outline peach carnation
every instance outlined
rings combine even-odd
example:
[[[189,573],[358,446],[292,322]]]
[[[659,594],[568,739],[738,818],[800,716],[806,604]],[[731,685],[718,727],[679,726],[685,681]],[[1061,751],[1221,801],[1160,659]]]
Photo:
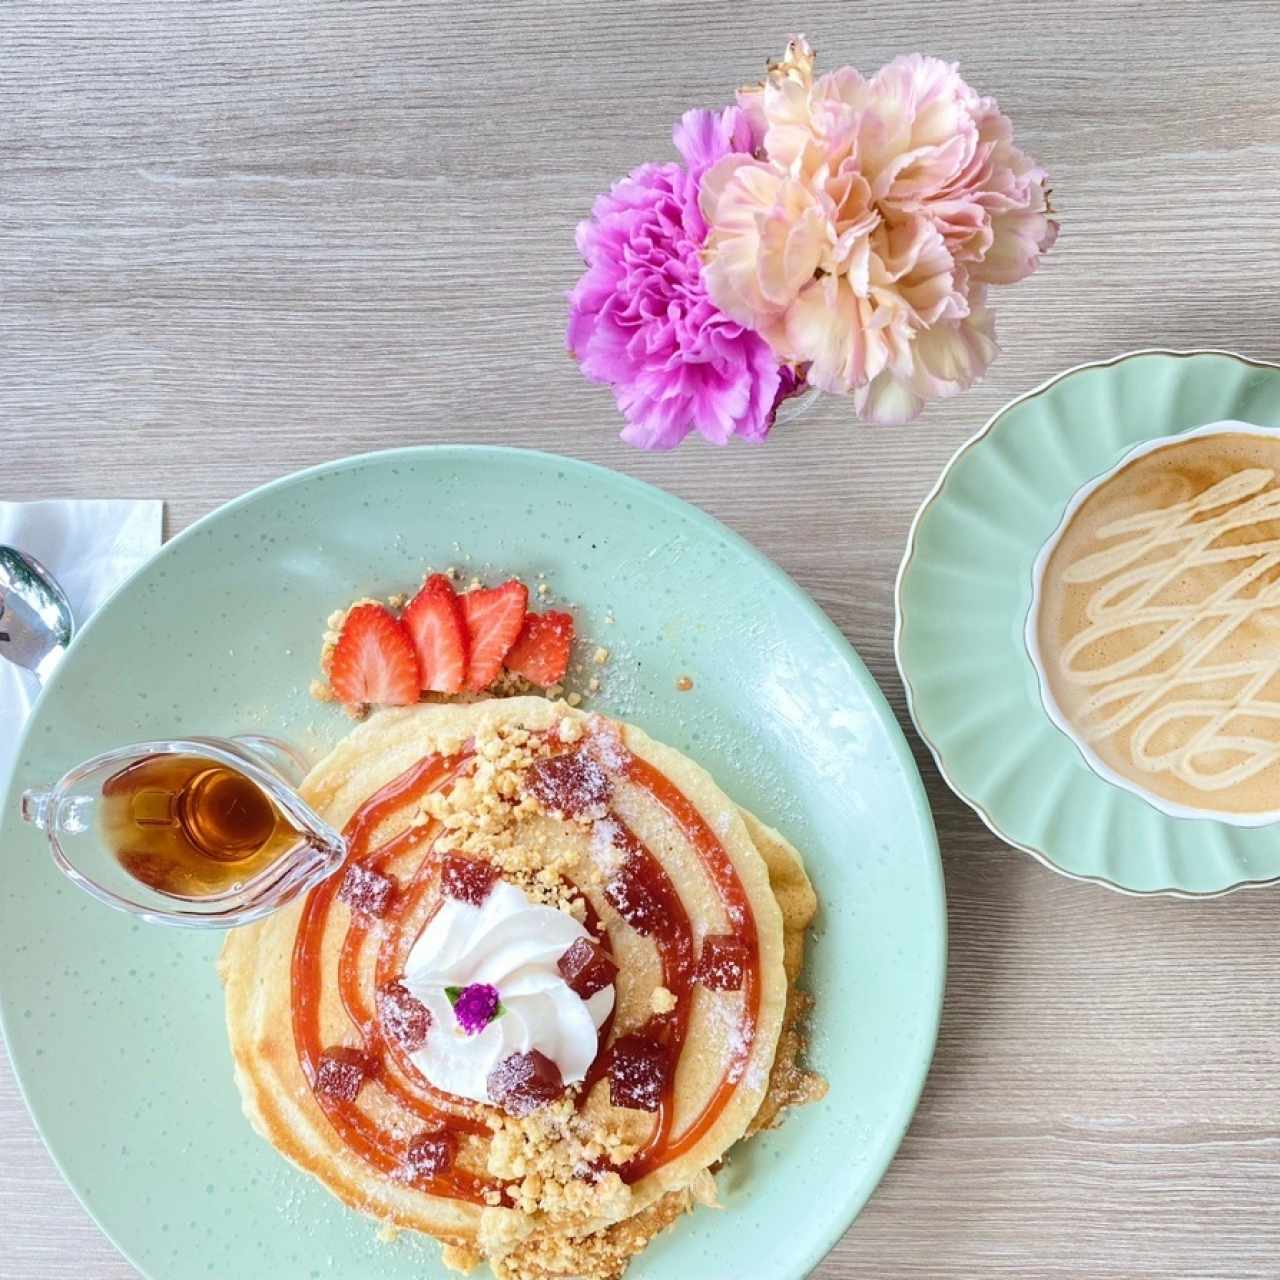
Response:
[[[918,55],[897,58],[868,81],[850,67],[814,79],[812,51],[802,37],[792,41],[783,60],[770,66],[765,83],[737,95],[756,144],[755,153],[726,155],[703,176],[699,202],[709,230],[703,248],[703,274],[708,294],[724,314],[764,335],[780,359],[806,369],[810,384],[853,396],[857,413],[874,422],[906,422],[918,414],[927,400],[955,394],[980,378],[996,352],[985,286],[1017,282],[1031,272],[1056,237],[1042,169],[1013,145],[1011,125],[992,99],[980,97],[959,77],[955,65]]]

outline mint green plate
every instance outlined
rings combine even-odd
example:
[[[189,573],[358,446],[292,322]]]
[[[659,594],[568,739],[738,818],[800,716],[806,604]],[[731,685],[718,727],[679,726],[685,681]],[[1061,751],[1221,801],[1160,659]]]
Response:
[[[1112,468],[1136,444],[1224,419],[1280,427],[1280,367],[1221,352],[1140,351],[1066,372],[1005,407],[955,455],[916,518],[898,579],[896,653],[914,722],[948,783],[1002,839],[1067,875],[1137,894],[1208,896],[1280,879],[1280,844],[1271,828],[1245,829],[1210,820],[1171,817],[1093,772],[1076,746],[1048,717],[1024,639],[1034,561],[1079,487]]]
[[[139,925],[89,899],[57,875],[40,834],[19,824],[16,801],[22,787],[54,777],[86,755],[124,742],[188,733],[275,732],[318,754],[350,727],[340,711],[308,697],[325,616],[358,594],[385,595],[412,585],[427,561],[547,580],[574,606],[582,634],[612,649],[600,708],[631,719],[705,763],[730,794],[782,829],[804,852],[822,904],[806,982],[817,998],[811,1058],[831,1083],[830,1096],[735,1152],[721,1181],[726,1212],[699,1211],[648,1250],[635,1273],[651,1280],[801,1277],[818,1262],[870,1195],[908,1124],[933,1051],[945,970],[945,904],[932,822],[913,761],[879,690],[839,632],[802,591],[752,548],[699,511],[649,486],[580,462],[517,450],[436,447],[357,457],[283,479],[230,504],[178,536],[86,625],[43,695],[29,726],[4,811],[5,874],[0,889],[0,1010],[8,1046],[35,1119],[68,1180],[111,1239],[153,1280],[242,1277],[441,1280],[437,1246],[406,1234],[392,1245],[250,1132],[233,1083],[211,937]],[[696,681],[691,693],[674,691],[682,673]]]

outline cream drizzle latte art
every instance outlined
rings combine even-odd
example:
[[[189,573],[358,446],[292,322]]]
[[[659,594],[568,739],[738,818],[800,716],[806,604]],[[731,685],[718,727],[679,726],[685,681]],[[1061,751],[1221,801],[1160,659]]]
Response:
[[[1112,771],[1165,799],[1194,808],[1250,813],[1280,809],[1280,444],[1278,436],[1226,431],[1190,437],[1141,455],[1101,483],[1073,513],[1045,566],[1040,593],[1039,650],[1049,688],[1070,728]]]

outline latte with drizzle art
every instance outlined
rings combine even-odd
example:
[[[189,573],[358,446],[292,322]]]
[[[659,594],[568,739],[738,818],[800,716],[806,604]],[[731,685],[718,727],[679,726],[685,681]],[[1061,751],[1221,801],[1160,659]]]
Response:
[[[1280,810],[1280,433],[1240,427],[1191,434],[1138,455],[1093,487],[1070,515],[1042,563],[1037,610],[1029,626],[1051,710],[1095,764],[1159,802],[1242,818]]]

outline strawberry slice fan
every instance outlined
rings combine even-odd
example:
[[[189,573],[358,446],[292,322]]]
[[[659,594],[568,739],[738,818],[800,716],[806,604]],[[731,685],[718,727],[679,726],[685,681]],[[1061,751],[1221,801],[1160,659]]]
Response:
[[[491,588],[477,588],[459,595],[446,575],[431,574],[398,617],[390,608],[373,601],[360,601],[346,612],[335,643],[323,662],[333,696],[357,713],[374,706],[407,706],[419,701],[422,694],[480,693],[490,688],[505,670],[543,689],[557,686],[567,674],[575,633],[573,617],[565,612],[529,613],[527,587],[515,578]]]

